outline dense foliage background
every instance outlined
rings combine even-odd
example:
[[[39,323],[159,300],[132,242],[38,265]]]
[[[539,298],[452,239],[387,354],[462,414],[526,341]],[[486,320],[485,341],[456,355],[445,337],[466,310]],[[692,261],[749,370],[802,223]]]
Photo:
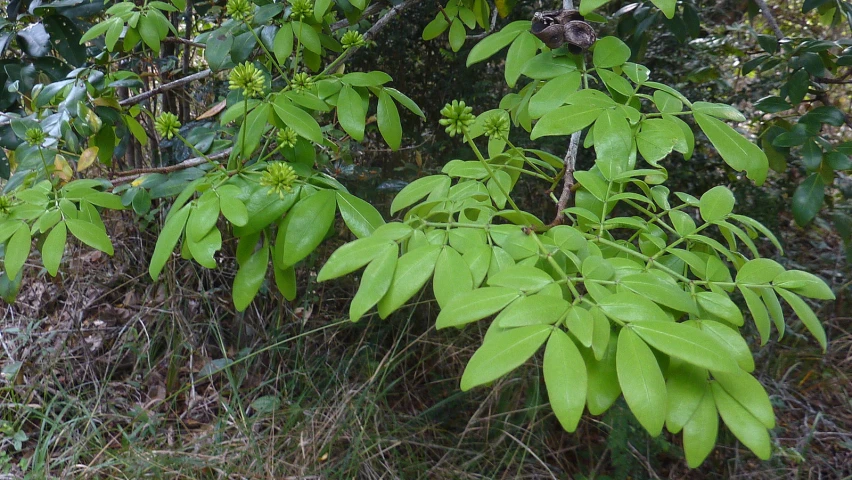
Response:
[[[798,324],[757,350],[762,335],[751,321],[742,330],[755,353],[755,375],[767,389],[777,417],[771,459],[761,463],[726,430],[720,430],[720,445],[699,469],[687,472],[679,436],[649,437],[621,399],[601,417],[583,417],[575,434],[564,433],[547,404],[538,358],[485,389],[460,392],[457,381],[485,332],[485,325],[452,332],[433,329],[438,310],[430,288],[414,297],[388,322],[370,314],[357,324],[349,323],[349,304],[359,287],[356,276],[318,284],[317,274],[336,247],[361,235],[345,215],[319,234],[314,248],[288,247],[305,261],[262,270],[247,294],[236,279],[238,266],[261,259],[225,228],[225,220],[246,230],[278,196],[265,194],[234,213],[222,199],[217,255],[198,247],[176,262],[157,243],[166,233],[173,198],[212,169],[202,154],[224,163],[235,162],[230,142],[256,134],[256,143],[240,152],[283,155],[311,191],[330,192],[340,186],[373,204],[386,219],[395,193],[416,179],[439,173],[450,160],[472,157],[466,146],[437,123],[445,103],[462,98],[478,114],[498,107],[507,93],[504,54],[467,67],[468,52],[486,34],[560,4],[498,1],[482,26],[426,36],[442,13],[434,2],[249,2],[257,32],[235,25],[234,5],[190,1],[107,4],[85,0],[4,3],[8,18],[0,21],[0,147],[0,175],[5,195],[41,174],[62,186],[80,178],[108,179],[61,190],[76,218],[64,223],[60,254],[49,256],[51,235],[43,235],[20,256],[23,233],[0,226],[5,258],[0,290],[6,301],[0,327],[3,376],[0,385],[0,472],[29,477],[350,478],[478,478],[777,477],[839,478],[852,473],[852,417],[849,413],[849,255],[852,244],[850,110],[852,5],[842,1],[767,2],[681,1],[670,20],[652,2],[588,2],[603,6],[590,19],[599,37],[616,36],[630,46],[630,61],[650,67],[653,80],[673,86],[690,99],[734,105],[748,118],[736,127],[766,152],[772,172],[761,187],[729,166],[700,132],[691,159],[672,154],[659,163],[668,170],[668,188],[699,196],[716,185],[727,185],[737,198],[737,209],[767,225],[784,248],[784,256],[766,239],[757,242],[761,254],[791,269],[811,271],[827,281],[837,299],[810,304],[828,332],[827,353]],[[347,54],[344,72],[387,72],[400,98],[370,78],[359,94],[373,97],[359,124],[338,107],[332,121],[315,125],[326,140],[308,149],[314,126],[306,120],[292,145],[279,151],[266,146],[287,142],[230,122],[249,111],[245,89],[229,89],[229,70],[265,50],[279,58],[286,47],[266,25],[307,6],[334,11],[334,18],[301,17],[327,34],[313,43],[296,34],[289,41],[316,47],[303,53],[305,65],[338,55],[345,30],[365,32],[366,44]],[[521,179],[513,189],[517,206],[547,220],[556,215],[552,196],[540,183]],[[565,137],[530,138],[516,127],[509,138],[516,146],[543,149],[561,158],[569,145]],[[281,128],[312,100],[294,96],[279,101]],[[378,111],[382,95],[399,108],[396,128]],[[577,170],[593,167],[592,149],[580,149]],[[281,78],[270,68],[261,80],[264,88],[281,87]],[[164,112],[174,113],[179,129],[154,125]],[[304,217],[321,218],[326,204],[316,200]],[[159,282],[150,281],[149,259],[160,258]],[[38,121],[16,118],[35,111],[50,111]],[[334,88],[362,88],[351,77]],[[266,255],[277,251],[255,236]],[[60,148],[48,162],[44,150]]]

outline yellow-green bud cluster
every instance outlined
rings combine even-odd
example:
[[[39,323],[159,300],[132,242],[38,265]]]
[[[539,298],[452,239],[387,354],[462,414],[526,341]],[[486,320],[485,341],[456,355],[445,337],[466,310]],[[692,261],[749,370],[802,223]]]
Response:
[[[286,128],[278,130],[276,139],[279,147],[281,148],[286,147],[295,147],[295,145],[298,140],[298,134],[294,130],[287,126]]]
[[[232,90],[242,90],[245,97],[250,98],[263,96],[265,89],[265,78],[262,71],[249,61],[245,63],[235,66],[229,74],[229,88]]]
[[[298,20],[308,17],[313,17],[314,4],[312,0],[292,0],[291,5],[291,18]]]
[[[253,9],[253,4],[248,0],[229,0],[226,4],[226,11],[227,15],[237,20],[245,21],[247,22],[251,20]]]
[[[26,130],[25,134],[25,138],[26,142],[33,146],[42,146],[47,138],[46,133],[39,127],[33,127]]]
[[[0,215],[5,216],[9,214],[11,208],[14,204],[12,200],[8,196],[4,195],[0,195]]]
[[[312,89],[314,85],[313,79],[305,72],[299,72],[294,75],[291,82],[291,85],[294,91],[300,92]]]
[[[441,125],[446,127],[445,131],[452,137],[458,134],[465,134],[469,126],[473,124],[476,118],[472,113],[472,107],[468,107],[463,101],[453,100],[451,104],[447,104],[440,112],[443,118],[438,121]]]
[[[269,194],[276,192],[282,199],[285,193],[291,193],[294,182],[298,178],[294,169],[288,164],[284,162],[276,162],[268,165],[261,178],[260,184],[269,188]]]
[[[510,126],[508,117],[501,115],[496,115],[496,114],[488,117],[485,121],[483,126],[484,132],[489,138],[494,138],[503,139],[507,138],[510,130]]]
[[[341,39],[341,43],[344,49],[347,49],[355,47],[360,47],[365,45],[366,41],[361,33],[353,30],[350,30],[345,33]]]
[[[156,132],[162,137],[166,139],[172,139],[179,131],[181,124],[175,114],[166,112],[162,114],[155,120],[154,125]]]

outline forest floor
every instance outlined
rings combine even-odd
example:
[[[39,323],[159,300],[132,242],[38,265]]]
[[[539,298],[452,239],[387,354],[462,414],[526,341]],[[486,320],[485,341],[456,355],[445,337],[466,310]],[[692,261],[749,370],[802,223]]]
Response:
[[[816,226],[807,233],[790,225],[783,239],[788,254],[780,262],[820,274],[836,289],[837,301],[815,305],[828,333],[829,349],[825,355],[794,319],[786,335],[756,350],[757,376],[770,393],[777,415],[772,459],[761,463],[725,430],[720,428],[720,444],[701,468],[689,471],[682,458],[679,436],[647,437],[620,402],[601,418],[585,417],[575,434],[562,432],[545,402],[535,368],[522,369],[487,388],[461,393],[457,384],[467,360],[479,344],[484,326],[439,333],[433,327],[435,304],[427,291],[406,311],[384,321],[372,317],[353,325],[344,312],[356,286],[353,280],[317,285],[316,271],[335,245],[326,245],[299,271],[300,287],[298,301],[289,304],[265,288],[245,313],[234,312],[229,293],[234,274],[233,244],[226,244],[220,269],[211,271],[177,259],[157,284],[147,277],[147,263],[155,238],[126,213],[111,219],[117,255],[113,258],[81,247],[67,252],[61,275],[53,279],[33,267],[15,305],[3,304],[0,319],[0,478],[373,479],[466,478],[666,478],[837,479],[852,476],[852,317],[847,265],[840,240]]]

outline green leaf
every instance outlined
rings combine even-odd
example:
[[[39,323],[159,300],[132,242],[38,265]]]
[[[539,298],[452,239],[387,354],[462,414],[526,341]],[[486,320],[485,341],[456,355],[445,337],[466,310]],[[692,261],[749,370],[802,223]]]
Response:
[[[598,40],[594,45],[593,60],[594,65],[598,68],[610,68],[620,66],[629,60],[631,53],[630,48],[622,41],[618,37],[608,36]]]
[[[724,219],[732,212],[735,204],[735,198],[732,192],[727,188],[720,185],[709,190],[701,197],[699,206],[701,216],[706,222],[711,223]]]
[[[380,213],[369,203],[355,196],[345,192],[337,191],[337,204],[346,225],[358,238],[368,237],[377,228],[385,223]]]
[[[455,297],[441,311],[436,320],[436,327],[440,329],[452,326],[461,326],[482,319],[500,311],[521,296],[519,290],[502,287],[486,287],[473,290]]]
[[[399,255],[399,247],[394,243],[389,243],[384,248],[380,249],[366,269],[357,292],[350,304],[349,310],[350,320],[354,322],[358,320],[386,294],[392,283],[394,272],[397,266]]]
[[[219,216],[219,199],[214,190],[210,189],[205,192],[198,200],[190,215],[189,219],[186,226],[187,236],[192,242],[198,242],[203,238],[214,228]]]
[[[427,24],[422,33],[422,39],[427,41],[435,38],[442,34],[450,25],[442,13],[439,13],[432,21]]]
[[[749,288],[739,285],[739,288],[745,300],[759,334],[761,341],[761,345],[765,345],[769,338],[770,328],[770,319],[766,308],[760,299],[759,295]]]
[[[67,230],[64,222],[59,222],[51,231],[45,239],[41,249],[42,255],[42,261],[46,269],[51,276],[56,276],[62,258],[64,253],[67,237]]]
[[[221,233],[217,228],[213,228],[203,238],[198,241],[194,241],[187,237],[185,240],[185,245],[191,257],[202,266],[209,269],[215,269],[217,265],[214,256],[217,251],[221,249],[222,243],[222,237]]]
[[[735,326],[742,326],[744,323],[743,315],[739,308],[727,295],[715,292],[697,292],[696,297],[698,303],[704,311],[715,317],[723,320]]]
[[[587,407],[591,415],[599,415],[606,411],[618,398],[622,394],[617,373],[617,342],[609,342],[605,352],[599,360],[587,349],[582,349],[581,354],[584,358],[587,370],[588,380]]]
[[[727,393],[718,382],[712,382],[711,387],[716,405],[723,420],[735,437],[739,440],[762,460],[768,460],[771,455],[771,441],[766,427],[752,415]]]
[[[344,85],[340,92],[337,106],[338,120],[342,128],[355,140],[359,142],[363,140],[364,134],[366,111],[360,94],[352,87],[348,85]]]
[[[737,122],[742,122],[746,121],[746,117],[738,110],[730,105],[717,103],[711,103],[698,101],[693,103],[693,111],[721,119],[734,121]]]
[[[224,190],[220,189],[216,192],[219,194],[220,198],[219,206],[223,215],[232,225],[239,226],[245,226],[249,221],[248,211],[245,205],[240,199],[233,195],[227,193],[230,189]]]
[[[412,205],[434,191],[442,190],[449,187],[451,179],[444,175],[433,175],[418,179],[405,186],[395,197],[391,205],[390,212],[392,215],[402,209]]]
[[[714,337],[720,345],[722,345],[728,353],[737,363],[741,369],[750,372],[754,370],[754,359],[743,336],[736,330],[722,323],[711,320],[701,320],[698,324],[701,329]]]
[[[667,397],[665,381],[656,358],[650,348],[629,328],[622,328],[619,334],[616,361],[618,380],[626,402],[640,424],[648,431],[651,436],[660,435],[666,416]]]
[[[757,258],[747,262],[740,267],[737,274],[737,283],[744,284],[768,284],[785,271],[784,267],[773,260],[764,258]]]
[[[669,367],[666,384],[667,388],[667,398],[668,404],[666,416],[666,428],[672,433],[679,433],[694,414],[707,390],[708,375],[706,370],[686,363],[676,362],[671,362]]]
[[[4,263],[7,275],[9,279],[16,279],[30,253],[31,243],[32,239],[30,229],[25,225],[21,225],[15,232],[8,241],[5,247]]]
[[[652,3],[660,9],[668,19],[672,19],[674,17],[676,5],[676,0],[652,0]]]
[[[767,113],[776,113],[791,109],[792,105],[787,102],[783,99],[777,96],[766,96],[754,104],[755,108]]]
[[[824,203],[825,193],[825,185],[819,173],[814,173],[807,178],[803,183],[799,185],[794,193],[792,201],[792,210],[795,221],[798,225],[803,226],[809,223],[814,219]]]
[[[279,291],[284,297],[286,300],[291,301],[295,299],[297,293],[295,271],[292,266],[284,269],[281,269],[274,265],[273,261],[273,268],[276,285]]]
[[[580,0],[579,10],[580,14],[584,16],[590,13],[595,9],[607,4],[611,0]]]
[[[609,179],[623,172],[627,167],[628,159],[633,149],[633,133],[627,120],[621,112],[616,110],[607,109],[601,112],[595,123],[594,129],[595,149],[597,156],[596,162],[604,176]]]
[[[400,146],[402,135],[402,129],[399,114],[396,105],[389,94],[382,90],[378,97],[377,120],[380,132],[392,150],[397,150]]]
[[[300,108],[292,104],[288,98],[280,94],[276,99],[273,105],[275,111],[280,120],[295,131],[299,135],[318,144],[324,144],[324,139],[319,124],[311,115]]]
[[[386,73],[381,71],[373,71],[369,72],[354,72],[343,75],[340,80],[344,84],[350,85],[354,87],[375,87],[393,81],[392,77]]]
[[[726,163],[737,171],[746,171],[748,176],[760,186],[765,181],[768,170],[768,160],[765,153],[756,145],[749,141],[725,123],[715,118],[702,113],[696,112],[694,117],[699,126],[706,135]]]
[[[257,294],[266,276],[269,262],[269,247],[265,243],[262,248],[253,253],[245,263],[240,266],[234,279],[232,294],[235,307],[237,311],[244,311],[252,301]]]
[[[241,147],[241,154],[244,161],[248,160],[260,144],[261,139],[266,130],[269,118],[270,107],[268,103],[263,103],[248,113],[246,120],[240,128],[245,130],[245,134],[240,132],[237,142]]]
[[[65,222],[67,227],[75,237],[85,244],[91,247],[104,252],[111,256],[115,253],[110,239],[105,232],[93,224],[89,222],[82,220],[66,218]]]
[[[421,118],[425,118],[425,115],[415,102],[408,97],[397,90],[393,88],[388,87],[384,87],[384,91],[391,95],[399,104],[403,106],[410,111],[421,117]]]
[[[531,133],[530,138],[534,140],[543,136],[568,135],[580,131],[595,122],[601,114],[602,109],[595,106],[579,104],[580,105],[563,106],[543,115],[534,127]]]
[[[294,265],[316,249],[323,239],[333,223],[336,203],[335,192],[330,190],[321,190],[301,200],[292,208],[285,218],[285,222],[279,230],[276,242],[279,265],[283,267]]]
[[[183,231],[190,213],[191,208],[189,205],[185,205],[174,214],[169,217],[159,235],[149,265],[149,273],[152,279],[156,281],[159,275],[172,253]]]
[[[529,107],[529,112],[531,119],[539,118],[560,106],[564,104],[569,95],[577,91],[581,82],[581,77],[580,73],[575,71],[558,76],[548,81],[530,98]]]
[[[564,321],[565,325],[568,329],[579,341],[582,345],[588,348],[592,346],[595,325],[593,316],[589,311],[580,306],[570,306]],[[607,328],[609,328],[608,321],[607,322]]]
[[[435,267],[433,282],[433,291],[439,307],[443,308],[447,306],[452,299],[473,289],[473,280],[470,269],[467,264],[458,251],[450,247],[445,247],[438,257]]]
[[[151,14],[150,9],[148,15],[140,17],[137,27],[137,29],[144,43],[157,55],[159,55],[161,39],[157,25],[157,20],[155,16]]]
[[[786,289],[807,297],[824,300],[834,300],[835,296],[830,287],[820,278],[810,273],[796,270],[789,270],[781,273],[772,280],[772,286]]]
[[[714,449],[718,433],[718,426],[719,420],[715,402],[710,388],[705,386],[703,395],[693,415],[684,426],[683,434],[684,451],[689,468],[698,468]]]
[[[673,281],[668,281],[656,275],[649,273],[640,273],[623,277],[620,281],[620,285],[657,303],[679,311],[693,313],[698,313],[694,300]]]
[[[529,293],[534,293],[553,283],[554,279],[548,274],[541,269],[529,266],[520,265],[516,265],[507,268],[492,276],[488,280],[489,286],[495,286],[512,288]]]
[[[507,328],[534,325],[552,325],[565,315],[571,305],[561,298],[548,295],[534,295],[524,297],[512,303],[501,312],[494,320],[502,328]]]
[[[470,66],[476,63],[480,62],[489,58],[511,43],[521,32],[520,30],[514,31],[505,29],[501,31],[488,36],[483,39],[474,46],[469,53],[466,62],[466,66]]]
[[[465,42],[466,31],[462,22],[459,18],[454,18],[450,26],[449,33],[449,38],[448,38],[450,46],[453,52],[458,52]]]
[[[463,392],[475,387],[493,381],[520,366],[536,352],[551,334],[552,327],[544,325],[536,325],[511,329],[496,333],[489,337],[474,354],[466,367],[461,380],[460,387]]]
[[[584,410],[586,399],[588,381],[585,363],[576,346],[566,333],[557,328],[551,334],[546,347],[543,360],[543,374],[551,407],[563,428],[569,432],[575,431]]]
[[[639,295],[629,292],[618,292],[598,301],[598,305],[603,312],[609,317],[622,322],[632,322],[655,321],[665,320],[668,318],[664,311],[655,303]]]
[[[340,277],[359,269],[370,262],[390,244],[389,240],[385,238],[370,236],[353,241],[344,245],[339,248],[332,254],[318,273],[317,280],[321,282]]]
[[[683,109],[683,102],[675,96],[660,90],[656,90],[653,95],[655,105],[660,112],[665,113],[680,113]]]
[[[724,348],[717,342],[716,338],[694,327],[680,323],[661,321],[647,321],[632,324],[630,328],[646,342],[658,350],[671,356],[685,361],[689,363],[715,372],[720,371],[730,372],[735,371],[739,368],[730,356],[724,355]]]
[[[713,372],[714,378],[731,397],[744,408],[766,428],[771,429],[775,427],[775,417],[769,397],[763,386],[752,375],[738,369],[733,372]]]
[[[827,351],[827,340],[825,331],[820,321],[811,308],[797,295],[785,289],[776,287],[775,290],[793,309],[796,314],[808,330],[818,341],[824,353]]]
[[[649,164],[654,165],[660,160],[666,157],[671,151],[677,147],[680,151],[686,151],[687,147],[686,142],[679,127],[666,119],[647,119],[642,121],[641,131],[637,134],[636,139],[637,147],[639,151]]]
[[[50,36],[50,41],[63,58],[70,64],[76,66],[81,66],[86,63],[86,48],[81,45],[81,32],[72,20],[65,16],[60,14],[55,14],[44,17],[42,21],[45,29]]]
[[[318,55],[322,55],[322,46],[320,38],[315,29],[311,26],[302,22],[296,21],[291,22],[294,35],[307,50]]]
[[[284,64],[293,52],[293,43],[294,45],[292,25],[289,23],[284,23],[274,37],[273,46],[273,52],[279,64]]]
[[[432,275],[436,262],[442,248],[436,245],[428,245],[412,250],[400,257],[393,275],[393,280],[386,294],[382,297],[377,306],[380,318],[384,319],[393,312],[398,309],[416,293],[421,289]]]
[[[521,73],[524,66],[530,59],[534,57],[539,47],[540,41],[528,31],[523,31],[515,38],[510,47],[506,56],[504,77],[509,87],[514,87]]]

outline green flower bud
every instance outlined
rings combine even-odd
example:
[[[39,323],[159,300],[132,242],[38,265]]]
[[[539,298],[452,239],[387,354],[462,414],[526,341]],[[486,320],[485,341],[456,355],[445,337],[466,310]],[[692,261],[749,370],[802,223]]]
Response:
[[[162,137],[166,139],[172,139],[179,131],[181,124],[175,114],[169,113],[168,112],[162,114],[155,120],[154,125],[156,132]]]
[[[237,20],[250,21],[253,13],[253,4],[248,0],[229,0],[226,4],[226,11],[227,15]]]
[[[494,114],[486,118],[483,126],[484,132],[489,138],[507,138],[510,130],[510,125],[509,118],[504,115],[498,115]]]
[[[292,191],[292,187],[297,178],[295,171],[290,165],[284,162],[276,162],[268,165],[261,178],[260,184],[269,187],[269,194],[276,192],[282,199],[284,194]]]
[[[298,134],[294,130],[289,127],[278,130],[276,138],[279,148],[287,147],[293,148],[298,140]]]
[[[458,134],[466,134],[469,126],[473,124],[476,118],[472,113],[472,107],[468,107],[463,101],[453,100],[451,104],[447,104],[440,112],[443,118],[438,121],[441,125],[446,127],[445,131],[452,137]]]
[[[10,212],[11,208],[14,204],[12,200],[8,196],[4,195],[0,195],[0,216],[6,217]]]
[[[341,39],[341,43],[344,49],[347,49],[355,47],[360,47],[365,45],[366,41],[361,33],[353,30],[350,30],[345,33]]]
[[[42,146],[47,138],[46,133],[39,127],[34,127],[26,130],[25,134],[25,138],[26,142],[33,146]]]
[[[300,92],[312,89],[314,85],[313,79],[305,72],[299,72],[294,75],[291,81],[291,86],[295,91]]]
[[[265,89],[265,78],[262,71],[253,64],[249,62],[235,66],[229,75],[229,89],[234,90],[242,90],[245,97],[250,98],[263,96]]]
[[[312,17],[313,15],[314,5],[312,0],[292,0],[291,5],[291,17],[297,20],[301,20],[307,17]]]

